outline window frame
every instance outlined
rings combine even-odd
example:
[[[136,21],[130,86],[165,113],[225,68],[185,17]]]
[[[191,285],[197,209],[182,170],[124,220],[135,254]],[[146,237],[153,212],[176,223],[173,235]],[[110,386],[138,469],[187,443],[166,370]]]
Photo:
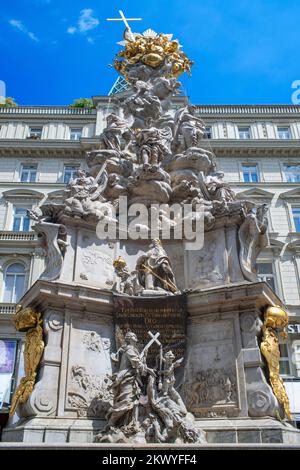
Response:
[[[37,182],[38,176],[38,164],[36,163],[21,163],[20,174],[19,178],[19,182],[26,183],[33,183]],[[24,167],[35,167],[35,177],[34,181],[31,181],[29,177],[29,181],[22,181],[22,177],[24,169]],[[31,174],[31,170],[29,168],[28,172],[29,176]]]
[[[11,231],[18,232],[26,232],[26,233],[30,232],[31,228],[31,222],[30,218],[26,215],[28,217],[21,218],[23,217],[16,217],[16,215],[15,211],[18,209],[30,210],[30,208],[28,207],[24,207],[23,205],[19,204],[13,204],[12,211],[12,220]],[[22,219],[21,226],[22,224],[22,229],[14,229],[15,221],[18,218]],[[28,220],[28,230],[24,230],[24,221],[25,219]]]
[[[213,129],[212,125],[206,125],[203,137],[204,140],[209,140],[213,139]],[[210,137],[207,136],[210,135]],[[209,132],[208,130],[209,128]]]
[[[274,292],[278,294],[279,289],[278,288],[277,275],[276,270],[275,263],[273,259],[261,259],[257,261],[256,266],[264,264],[267,265],[267,264],[271,266],[272,268],[272,272],[270,273],[261,273],[261,274],[257,272],[257,277],[259,278],[260,282],[265,282],[272,288],[273,288],[269,283],[266,278],[268,277],[273,279],[274,288]]]
[[[287,183],[296,184],[300,183],[300,162],[294,162],[296,163],[291,162],[285,163],[287,162],[280,162],[282,176],[282,180]],[[290,166],[290,167],[294,166],[295,167],[299,167],[299,181],[292,182],[287,180],[285,168],[286,166]]]
[[[18,276],[22,276],[24,280],[23,285],[23,291],[20,297],[21,299],[24,294],[25,294],[27,286],[28,281],[27,276],[27,267],[25,263],[20,260],[10,260],[6,265],[3,271],[3,277],[2,294],[1,299],[2,297],[2,303],[7,304],[17,304],[20,299],[16,299],[16,301],[14,302],[5,300],[6,290],[6,281],[7,275],[12,276],[13,274],[14,280],[14,286],[12,294],[12,297],[14,297],[16,293],[16,277]],[[15,264],[19,264],[24,268],[24,272],[20,273],[13,273],[11,274],[7,272],[9,268]]]
[[[72,141],[80,141],[82,138],[83,131],[83,127],[79,128],[81,127],[76,128],[74,127],[70,127],[69,130],[69,139]],[[75,133],[76,131],[80,131],[80,138],[72,138],[72,133]]]
[[[237,125],[237,130],[238,138],[241,140],[251,140],[252,138],[252,132],[250,124],[249,126],[241,125]],[[241,133],[245,131],[241,131],[241,129],[248,129],[248,133],[249,137],[241,137]]]
[[[64,164],[63,172],[62,177],[63,183],[65,184],[69,184],[69,183],[76,173],[81,167],[80,163],[76,164]],[[66,180],[65,182],[66,167],[73,167],[77,169],[72,174],[67,182]]]
[[[289,346],[287,341],[279,341],[280,356],[279,361],[279,365],[280,367],[281,363],[287,363],[288,365],[288,367],[289,373],[284,373],[280,371],[280,376],[283,377],[290,377],[294,375],[293,373],[293,369],[292,362],[290,358]],[[283,356],[281,347],[284,347],[282,346],[286,347],[287,355]]]
[[[294,209],[299,210],[299,225],[300,223],[300,203],[298,204],[293,204],[293,202],[290,206],[291,218],[292,231],[296,233],[300,233],[300,229],[298,232],[295,222],[295,218],[293,212]]]
[[[293,138],[292,134],[291,127],[290,125],[276,125],[276,133],[277,139],[282,140],[291,140]],[[287,129],[289,134],[289,137],[280,137],[280,132],[282,132],[278,129]]]
[[[43,129],[43,125],[35,127],[33,126],[28,126],[28,131],[27,138],[29,139],[36,140],[40,140],[42,139]],[[38,130],[38,132],[37,133],[33,133],[32,130]],[[40,129],[40,133],[39,131]]]
[[[241,176],[241,182],[248,184],[256,184],[260,182],[261,182],[259,164],[255,162],[241,162],[240,166]],[[244,177],[245,173],[244,168],[246,168],[247,167],[256,167],[256,169],[257,181],[245,181]]]

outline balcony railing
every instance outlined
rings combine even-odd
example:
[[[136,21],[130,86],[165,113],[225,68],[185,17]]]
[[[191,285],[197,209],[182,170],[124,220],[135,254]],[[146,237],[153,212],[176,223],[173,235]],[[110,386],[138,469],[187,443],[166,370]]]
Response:
[[[20,114],[25,115],[29,114],[44,115],[93,115],[97,113],[97,110],[92,108],[73,108],[65,106],[17,106],[15,107],[0,107],[0,114],[8,114],[13,115]]]
[[[300,114],[300,106],[294,105],[196,105],[197,113],[201,115],[281,115]]]
[[[0,303],[0,315],[3,314],[15,314],[16,308],[16,304],[8,303]]]
[[[11,231],[0,231],[0,241],[34,241],[36,240],[36,236],[35,232],[12,231]]]

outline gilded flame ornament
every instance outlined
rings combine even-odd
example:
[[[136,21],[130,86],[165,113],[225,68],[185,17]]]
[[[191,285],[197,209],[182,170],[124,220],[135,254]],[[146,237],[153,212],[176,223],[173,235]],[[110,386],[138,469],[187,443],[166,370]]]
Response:
[[[124,34],[124,41],[119,42],[118,44],[126,47],[116,55],[119,59],[114,59],[114,66],[116,70],[126,78],[128,74],[128,67],[140,63],[155,69],[159,67],[163,64],[167,66],[168,70],[167,76],[177,78],[183,73],[187,71],[189,75],[193,62],[189,60],[185,53],[181,50],[181,46],[177,40],[173,40],[171,34],[158,34],[149,28],[142,34],[134,33],[128,34],[127,29]]]
[[[121,269],[126,267],[127,265],[126,261],[120,256],[115,260],[114,259],[113,265],[115,269]]]
[[[30,308],[26,308],[22,309],[22,305],[18,305],[16,311],[14,320],[17,331],[26,331],[24,357],[25,377],[22,378],[13,396],[10,412],[11,417],[15,412],[18,405],[26,402],[33,390],[37,373],[37,368],[41,359],[44,349],[43,333],[42,324],[41,313],[37,312]]]
[[[291,415],[289,401],[283,380],[280,376],[280,364],[279,335],[286,338],[287,334],[284,329],[288,324],[288,313],[279,306],[269,306],[265,312],[263,330],[263,337],[260,348],[267,362],[269,371],[270,382],[274,393],[278,401],[283,406],[287,419],[292,420]]]

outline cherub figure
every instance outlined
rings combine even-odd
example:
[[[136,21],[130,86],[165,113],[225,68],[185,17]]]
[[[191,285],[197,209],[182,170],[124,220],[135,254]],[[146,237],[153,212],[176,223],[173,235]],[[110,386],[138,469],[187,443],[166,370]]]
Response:
[[[178,359],[174,362],[175,356],[171,350],[164,355],[162,360],[164,364],[164,368],[160,373],[163,377],[162,386],[161,391],[163,396],[168,396],[180,406],[186,412],[185,406],[178,392],[176,391],[174,386],[176,381],[175,376],[175,369],[181,365],[183,358]]]

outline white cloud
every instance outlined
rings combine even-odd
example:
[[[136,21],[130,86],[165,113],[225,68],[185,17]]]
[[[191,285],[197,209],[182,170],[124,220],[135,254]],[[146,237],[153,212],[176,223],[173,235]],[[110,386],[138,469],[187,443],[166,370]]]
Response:
[[[84,34],[89,31],[96,28],[99,24],[99,19],[94,16],[93,17],[94,13],[93,10],[88,8],[80,11],[80,15],[77,22],[77,26],[71,26],[67,28],[67,33],[72,34],[76,33],[80,33]],[[88,36],[87,40],[90,44],[94,42],[92,38]]]
[[[9,19],[9,24],[16,29],[25,34],[32,40],[36,42],[40,41],[39,40],[35,34],[29,31],[21,21],[15,19],[11,19],[10,21]]]
[[[24,31],[24,27],[21,21],[13,19],[12,18],[9,22],[11,26],[12,26],[22,31]]]
[[[67,31],[69,34],[73,34],[77,31],[76,27],[69,27],[67,30]]]
[[[34,33],[30,32],[28,32],[28,34],[29,38],[35,41],[38,41],[38,39],[35,35]]]
[[[84,33],[85,32],[95,28],[99,25],[99,21],[98,18],[94,17],[93,14],[93,10],[91,9],[85,9],[81,10],[80,15],[78,22],[79,27],[79,31]]]

